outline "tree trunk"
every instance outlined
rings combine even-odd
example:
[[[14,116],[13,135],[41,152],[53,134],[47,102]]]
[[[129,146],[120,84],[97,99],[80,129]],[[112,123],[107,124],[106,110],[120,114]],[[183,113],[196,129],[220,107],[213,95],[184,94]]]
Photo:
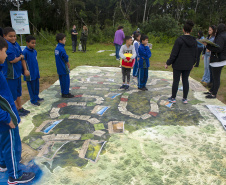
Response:
[[[196,1],[195,14],[197,12],[197,8],[199,3],[199,0]]]
[[[147,0],[145,2],[144,12],[143,19],[143,24],[145,21],[145,17],[147,4]]]
[[[69,17],[68,4],[68,0],[65,0],[65,17],[66,27],[69,32],[70,25],[69,21]]]
[[[126,14],[125,14],[123,9],[122,6],[122,0],[120,0],[120,9],[125,20],[126,19],[127,21],[127,17]]]

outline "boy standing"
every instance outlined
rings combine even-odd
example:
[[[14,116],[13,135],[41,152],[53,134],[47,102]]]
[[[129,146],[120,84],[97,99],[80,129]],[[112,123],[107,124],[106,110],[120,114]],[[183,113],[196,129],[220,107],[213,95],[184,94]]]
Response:
[[[148,37],[144,35],[144,36],[141,37],[141,44],[138,50],[140,56],[140,60],[138,62],[138,80],[138,89],[139,89],[143,91],[149,90],[146,88],[146,84],[148,79],[148,69],[150,65],[149,60],[150,56],[151,58],[151,53],[150,49],[148,45]]]
[[[126,36],[125,38],[126,44],[122,46],[120,50],[119,55],[126,63],[127,61],[126,56],[123,54],[128,53],[132,54],[132,55],[129,61],[127,62],[132,62],[132,61],[136,56],[136,52],[134,46],[132,44],[133,40],[132,42],[132,37],[130,36]],[[122,67],[122,77],[123,85],[119,88],[121,89],[129,90],[127,89],[129,89],[129,85],[130,79],[131,68],[126,68],[122,66],[121,69]],[[127,79],[127,85],[126,82],[126,77]]]
[[[34,49],[36,44],[36,40],[33,36],[29,35],[31,36],[27,36],[26,39],[27,46],[23,51],[24,58],[27,64],[27,67],[30,73],[30,75],[28,76],[24,76],[24,81],[26,81],[30,97],[30,103],[36,106],[40,106],[40,104],[39,102],[44,100],[43,98],[39,98],[39,80],[40,76],[38,63],[37,58],[37,51]]]
[[[10,89],[12,94],[20,116],[26,116],[31,111],[26,110],[22,107],[21,100],[20,98],[22,94],[21,78],[22,72],[23,72],[25,76],[29,76],[29,71],[27,70],[26,63],[24,60],[24,56],[22,55],[22,51],[19,45],[16,41],[16,33],[14,29],[10,27],[5,27],[3,33],[4,31],[4,38],[6,39],[8,46],[8,48],[6,52],[8,56],[7,57],[5,62],[4,63],[2,71],[7,80]]]
[[[14,100],[6,80],[2,72],[1,71],[2,65],[0,65],[0,79],[1,83],[0,90],[0,172],[4,172],[8,170],[9,177],[8,184],[26,183],[32,180],[35,176],[35,174],[31,172],[29,173],[24,172],[20,169],[19,162],[21,159],[21,151],[22,151],[18,125],[20,121],[20,117],[19,117],[17,109],[15,105]],[[7,56],[6,53],[7,47],[7,42],[0,36],[0,64],[3,64]]]
[[[56,39],[58,43],[58,44],[55,50],[55,58],[56,62],[57,72],[59,76],[59,78],[61,89],[62,97],[65,98],[72,98],[75,96],[70,93],[69,94],[70,82],[70,75],[69,77],[70,69],[69,71],[70,66],[69,62],[68,57],[64,48],[66,42],[66,38],[65,34],[61,33],[60,33],[56,35]]]

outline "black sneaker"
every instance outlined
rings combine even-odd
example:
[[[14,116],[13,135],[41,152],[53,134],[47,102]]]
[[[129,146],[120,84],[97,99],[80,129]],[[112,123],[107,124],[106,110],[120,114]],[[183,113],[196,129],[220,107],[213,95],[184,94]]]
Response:
[[[74,98],[74,95],[73,95],[69,93],[70,94],[62,94],[62,98]]]
[[[143,88],[147,91],[149,90],[145,87]]]
[[[205,97],[205,98],[210,99],[216,99],[216,95],[214,95],[210,94]]]
[[[144,87],[142,88],[138,88],[139,90],[146,91],[146,88]]]
[[[129,85],[125,85],[125,90],[129,90]]]
[[[20,117],[25,116],[31,112],[23,108],[22,108],[18,110],[19,116],[22,116]]]
[[[204,92],[203,94],[208,95],[212,94],[209,92]]]
[[[31,104],[34,106],[40,106],[40,103],[38,102],[34,103]]]
[[[4,172],[7,171],[7,167],[4,165],[0,165],[0,172]]]
[[[125,89],[126,85],[124,84],[119,88],[121,89]]]
[[[29,182],[34,179],[35,175],[35,173],[31,172],[24,172],[21,177],[20,177],[17,179],[11,178],[13,177],[9,177],[8,182],[9,185],[13,184],[17,184],[20,183],[20,184]]]
[[[36,101],[40,102],[44,101],[44,98],[40,98]]]

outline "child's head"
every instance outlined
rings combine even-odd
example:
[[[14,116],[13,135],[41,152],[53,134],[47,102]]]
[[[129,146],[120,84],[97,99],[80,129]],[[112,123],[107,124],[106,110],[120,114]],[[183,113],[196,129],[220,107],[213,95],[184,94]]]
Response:
[[[26,41],[28,48],[33,49],[35,48],[36,44],[36,40],[34,36],[30,35],[26,37]]]
[[[126,45],[132,45],[132,41],[133,43],[132,38],[131,36],[130,36],[126,36],[125,39]]]
[[[76,25],[73,25],[73,29],[76,29]]]
[[[136,33],[134,36],[134,40],[140,41],[141,35],[140,33]]]
[[[191,33],[192,31],[192,29],[194,25],[193,21],[188,20],[184,25],[183,29],[184,33]]]
[[[66,42],[66,35],[63,33],[59,33],[56,35],[56,39],[58,43],[65,44]]]
[[[0,64],[4,63],[5,60],[7,56],[6,51],[8,47],[8,45],[4,38],[0,36]]]
[[[16,42],[16,38],[17,39],[15,30],[11,27],[6,27],[6,29],[5,27],[3,31],[4,37],[5,39],[10,42],[14,44]]]
[[[142,44],[146,46],[148,43],[148,36],[144,35],[142,35],[140,40]]]

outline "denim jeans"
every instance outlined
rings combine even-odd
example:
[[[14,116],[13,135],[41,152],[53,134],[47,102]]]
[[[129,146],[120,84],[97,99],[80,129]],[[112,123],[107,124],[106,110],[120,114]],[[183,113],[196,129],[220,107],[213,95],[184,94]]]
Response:
[[[210,81],[210,70],[209,66],[210,60],[210,55],[206,53],[204,56],[204,74],[202,79],[202,83],[203,82],[209,83]]]
[[[116,54],[116,59],[120,59],[119,53],[121,46],[122,45],[115,44]]]

